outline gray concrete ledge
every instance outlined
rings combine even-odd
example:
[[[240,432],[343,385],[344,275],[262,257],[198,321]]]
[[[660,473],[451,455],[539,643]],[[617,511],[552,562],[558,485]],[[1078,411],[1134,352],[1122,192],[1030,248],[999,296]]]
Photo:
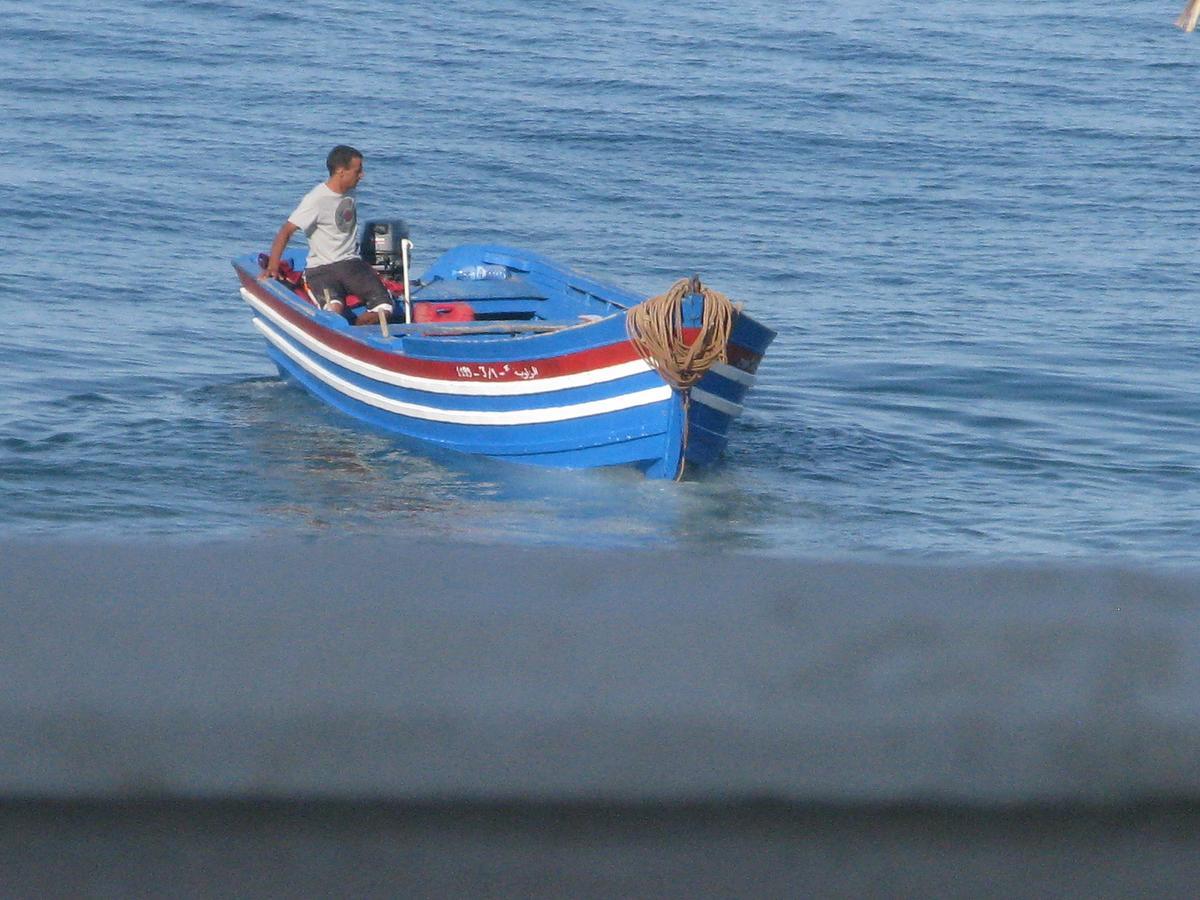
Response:
[[[791,807],[773,804],[610,805],[594,804],[401,804],[165,801],[134,803],[0,803],[0,891],[6,897],[431,897],[609,898],[984,897],[1193,897],[1200,878],[1200,855],[1196,851],[1200,809],[1177,805],[1101,808]]]
[[[757,798],[793,803],[1119,803],[1200,798],[1200,575],[1091,567],[902,565],[494,547],[360,539],[338,546],[273,539],[206,545],[7,543],[0,551],[0,797],[45,799],[256,798],[401,802],[705,802]]]

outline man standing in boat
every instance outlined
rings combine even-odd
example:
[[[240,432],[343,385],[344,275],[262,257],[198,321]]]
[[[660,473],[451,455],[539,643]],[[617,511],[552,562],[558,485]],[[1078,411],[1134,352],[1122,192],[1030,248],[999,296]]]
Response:
[[[355,294],[377,315],[367,314],[357,320],[359,324],[378,321],[378,315],[390,312],[390,295],[373,268],[359,256],[357,240],[357,212],[354,190],[364,175],[362,154],[351,146],[338,145],[328,154],[326,165],[331,177],[308,192],[278,231],[273,242],[263,279],[278,277],[281,255],[295,231],[303,231],[308,239],[309,248],[304,279],[312,296],[328,310],[343,314],[346,294]]]

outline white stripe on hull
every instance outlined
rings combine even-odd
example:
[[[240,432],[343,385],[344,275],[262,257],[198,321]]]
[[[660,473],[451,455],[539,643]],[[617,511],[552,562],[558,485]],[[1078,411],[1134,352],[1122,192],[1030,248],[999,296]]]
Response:
[[[368,378],[400,387],[436,393],[482,396],[509,396],[550,392],[592,385],[650,371],[650,366],[640,359],[616,365],[575,374],[512,382],[455,380],[437,379],[399,373],[357,359],[327,346],[290,322],[244,288],[240,290],[247,303],[279,329],[314,353],[342,367]]]
[[[743,407],[709,392],[693,386],[691,390],[691,396],[693,400],[732,417],[738,417],[743,411]]]
[[[710,367],[710,371],[721,376],[731,380],[736,381],[749,387],[753,386],[756,380],[756,376],[728,364],[719,362],[714,364]]]
[[[310,374],[343,395],[380,409],[407,417],[457,424],[490,426],[519,425],[558,422],[648,405],[670,399],[673,389],[665,385],[604,399],[556,407],[502,411],[462,410],[443,409],[391,399],[353,384],[326,369],[298,350],[260,319],[255,318],[252,323],[272,344]]]

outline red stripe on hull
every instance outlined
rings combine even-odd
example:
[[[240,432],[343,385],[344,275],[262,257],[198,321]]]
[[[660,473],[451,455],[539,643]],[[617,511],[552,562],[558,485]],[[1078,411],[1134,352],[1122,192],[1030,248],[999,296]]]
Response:
[[[738,345],[730,343],[727,347],[727,355],[729,364],[747,373],[754,374],[763,356]],[[688,346],[692,345],[700,333],[701,328],[683,328],[682,333],[683,340]]]
[[[326,347],[386,370],[413,376],[454,381],[465,381],[458,371],[459,365],[480,365],[480,360],[449,361],[420,359],[369,347],[300,313],[273,295],[253,277],[239,269],[239,277],[244,287],[276,313]],[[512,370],[537,367],[538,379],[579,374],[636,360],[640,357],[633,344],[626,340],[605,346],[558,356],[518,361],[505,361]],[[729,345],[730,363],[749,372],[753,371],[761,357],[735,345]],[[502,372],[497,369],[491,381],[523,381],[514,371]],[[684,338],[692,341],[700,329],[687,329]]]

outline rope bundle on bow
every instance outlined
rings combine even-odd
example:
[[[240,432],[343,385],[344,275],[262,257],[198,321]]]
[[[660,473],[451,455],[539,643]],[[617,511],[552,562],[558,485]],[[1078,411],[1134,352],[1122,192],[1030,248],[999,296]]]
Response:
[[[657,370],[678,390],[685,391],[698,381],[715,362],[728,362],[727,353],[728,343],[737,309],[727,297],[702,285],[696,275],[689,279],[681,279],[663,294],[653,297],[630,309],[627,315],[627,334],[644,360]],[[686,297],[696,293],[704,298],[704,306],[699,333],[689,345],[683,334],[683,304]]]

